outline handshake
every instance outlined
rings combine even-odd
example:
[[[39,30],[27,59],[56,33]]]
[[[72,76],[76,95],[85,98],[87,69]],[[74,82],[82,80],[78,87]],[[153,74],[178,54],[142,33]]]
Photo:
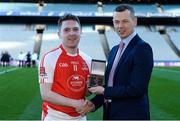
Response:
[[[75,107],[76,111],[82,116],[86,115],[86,114],[95,110],[95,106],[91,101],[82,99],[80,100],[76,100],[76,102],[74,102],[74,106],[72,107]],[[97,94],[103,94],[104,92],[104,87],[100,86],[95,86],[97,87],[92,87],[88,89],[89,92]]]
[[[78,100],[77,104],[78,103],[79,103],[77,107],[76,105],[76,109],[77,113],[78,113],[82,116],[83,116],[92,111],[95,110],[95,106],[94,105],[91,101],[87,100]]]

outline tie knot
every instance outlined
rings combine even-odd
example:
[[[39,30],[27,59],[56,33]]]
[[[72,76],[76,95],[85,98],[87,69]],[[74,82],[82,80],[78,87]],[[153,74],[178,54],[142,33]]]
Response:
[[[125,44],[123,41],[120,41],[120,48],[123,49]]]

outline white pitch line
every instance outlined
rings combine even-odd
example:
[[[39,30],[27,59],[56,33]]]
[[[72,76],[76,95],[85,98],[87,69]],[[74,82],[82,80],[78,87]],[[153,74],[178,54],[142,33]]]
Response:
[[[10,72],[20,69],[18,68],[13,68],[11,69],[10,69],[3,71],[0,72],[0,75]]]

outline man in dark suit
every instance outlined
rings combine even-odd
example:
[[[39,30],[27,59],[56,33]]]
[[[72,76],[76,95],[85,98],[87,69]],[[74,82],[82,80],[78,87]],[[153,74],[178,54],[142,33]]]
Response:
[[[122,4],[117,7],[114,12],[113,17],[113,22],[115,30],[120,37],[120,44],[113,47],[110,52],[108,59],[108,64],[106,69],[105,78],[105,85],[103,88],[102,86],[92,87],[88,90],[91,92],[97,94],[91,101],[88,101],[86,107],[82,110],[78,113],[85,114],[90,111],[94,110],[94,111],[103,105],[104,112],[103,119],[106,120],[149,120],[150,118],[149,104],[148,93],[148,86],[153,66],[153,54],[150,45],[142,40],[135,31],[135,27],[137,24],[137,19],[134,14],[135,14],[134,10],[131,6],[126,4]]]

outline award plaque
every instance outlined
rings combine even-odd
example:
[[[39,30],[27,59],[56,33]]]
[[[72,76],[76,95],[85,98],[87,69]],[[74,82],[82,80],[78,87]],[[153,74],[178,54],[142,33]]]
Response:
[[[100,86],[102,86],[104,83],[104,77],[106,65],[106,61],[101,60],[97,60],[93,59],[91,63],[91,69],[90,74],[89,87]]]

